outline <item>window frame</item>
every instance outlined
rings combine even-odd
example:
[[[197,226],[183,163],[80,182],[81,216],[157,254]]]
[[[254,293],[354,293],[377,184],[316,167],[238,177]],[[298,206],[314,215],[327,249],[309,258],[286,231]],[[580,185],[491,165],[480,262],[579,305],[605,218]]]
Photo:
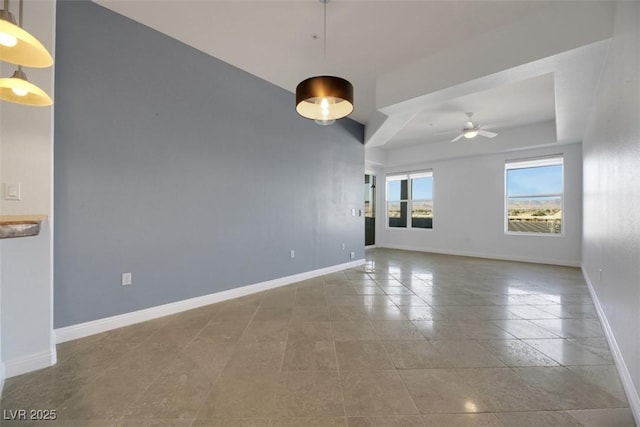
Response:
[[[564,207],[565,195],[565,170],[564,153],[541,157],[507,160],[506,159],[504,169],[504,207],[503,211],[504,231],[504,235],[517,236],[559,237],[565,237],[565,211]],[[531,232],[513,231],[509,231],[509,207],[508,180],[508,172],[512,170],[551,166],[557,165],[562,166],[562,193],[547,193],[518,195],[510,198],[556,197],[560,197],[560,207],[562,214],[560,221],[560,233]]]
[[[433,170],[421,170],[423,171],[408,172],[387,174],[385,177],[385,228],[389,230],[433,230],[433,218],[435,214],[434,200],[435,198],[433,181],[434,177]],[[432,180],[432,186],[431,190],[432,194],[432,199],[416,199],[415,202],[420,202],[431,201],[432,221],[430,228],[422,227],[414,227],[412,215],[413,208],[412,187],[412,179],[425,178],[429,176]],[[389,225],[389,203],[401,203],[407,202],[407,225],[403,227],[394,227]],[[407,180],[407,198],[389,202],[389,182]]]

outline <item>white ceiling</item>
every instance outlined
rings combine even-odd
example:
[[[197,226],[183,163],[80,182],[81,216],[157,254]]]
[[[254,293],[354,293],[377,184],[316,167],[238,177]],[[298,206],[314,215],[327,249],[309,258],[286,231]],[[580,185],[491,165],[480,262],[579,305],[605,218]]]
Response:
[[[554,77],[551,72],[540,76],[455,98],[439,103],[429,105],[416,114],[385,146],[391,148],[430,143],[449,141],[460,134],[468,118],[464,112],[473,112],[473,122],[485,129],[497,132],[503,129],[551,120],[555,119]]]
[[[332,0],[327,7],[327,73],[347,78],[355,86],[355,112],[351,117],[367,126],[367,145],[386,149],[441,140],[459,131],[466,120],[465,111],[474,111],[476,120],[493,130],[554,119],[558,122],[558,141],[580,138],[588,105],[582,105],[595,91],[599,67],[604,57],[602,48],[592,55],[570,55],[559,59],[557,55],[606,38],[611,25],[608,20],[610,4],[590,1],[557,2],[515,0],[511,1],[408,1]],[[323,5],[317,0],[252,1],[178,0],[97,0],[100,4],[175,38],[292,92],[300,81],[311,76],[325,73],[322,54]],[[586,77],[558,79],[558,74],[571,69],[572,57],[576,57],[589,67]],[[555,54],[560,68],[540,62]],[[575,94],[573,101],[558,106],[558,98],[570,99]],[[513,68],[521,71],[508,73]]]

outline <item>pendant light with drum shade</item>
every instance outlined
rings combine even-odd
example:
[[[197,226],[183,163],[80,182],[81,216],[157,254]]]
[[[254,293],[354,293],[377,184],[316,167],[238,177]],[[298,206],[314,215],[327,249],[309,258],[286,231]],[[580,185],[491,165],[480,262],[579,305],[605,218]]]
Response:
[[[0,78],[0,99],[15,103],[32,106],[48,106],[53,104],[51,98],[39,87],[28,81],[26,75],[22,69],[22,66],[41,68],[49,67],[54,63],[50,54],[38,40],[22,28],[23,10],[23,0],[19,0],[19,26],[15,25],[13,17],[8,8],[8,0],[4,0],[3,9],[0,13],[0,60],[18,65],[18,68],[10,78]]]
[[[297,85],[296,92],[296,111],[303,117],[313,120],[318,124],[323,125],[331,125],[338,119],[345,117],[352,113],[353,109],[353,87],[350,82],[342,78],[334,76],[322,75],[308,78]],[[324,57],[325,69],[326,67],[326,8],[329,0],[319,0],[324,6],[324,33],[323,37]]]

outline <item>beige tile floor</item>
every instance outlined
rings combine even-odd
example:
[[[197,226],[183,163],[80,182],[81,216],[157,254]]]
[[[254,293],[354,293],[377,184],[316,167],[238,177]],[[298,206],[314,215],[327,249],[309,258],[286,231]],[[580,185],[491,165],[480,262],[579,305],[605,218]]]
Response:
[[[56,409],[58,420],[39,423],[3,421],[2,425],[26,427],[32,425],[81,427],[132,426],[192,427],[219,426],[301,427],[526,426],[635,426],[588,290],[578,269],[378,249],[367,252],[366,266],[58,345],[57,366],[6,380],[1,409]]]

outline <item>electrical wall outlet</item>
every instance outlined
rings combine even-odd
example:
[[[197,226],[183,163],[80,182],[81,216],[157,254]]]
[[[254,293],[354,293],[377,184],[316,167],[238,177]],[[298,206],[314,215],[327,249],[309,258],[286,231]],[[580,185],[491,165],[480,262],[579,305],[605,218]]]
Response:
[[[350,252],[350,259],[355,259],[355,252]]]
[[[291,259],[295,258],[295,250],[290,250],[290,257]]]
[[[121,282],[122,286],[128,286],[132,284],[132,273],[130,272],[126,273],[123,273]]]

